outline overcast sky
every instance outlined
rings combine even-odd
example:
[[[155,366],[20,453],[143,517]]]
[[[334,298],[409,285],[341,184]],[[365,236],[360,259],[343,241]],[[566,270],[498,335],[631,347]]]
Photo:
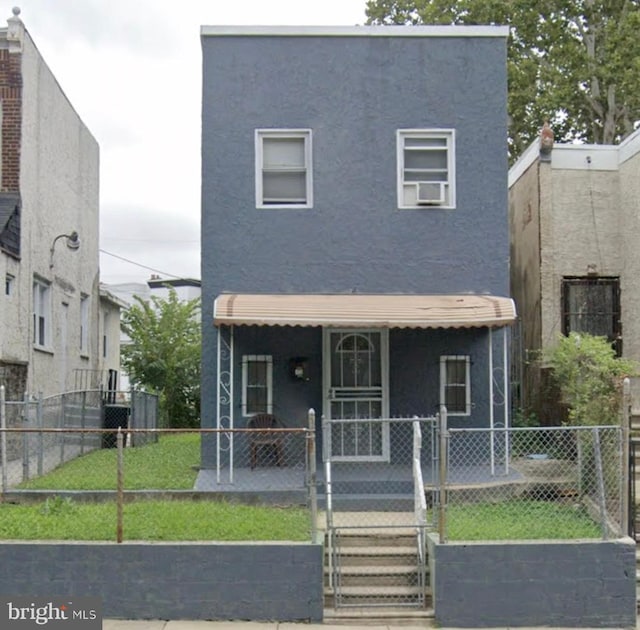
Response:
[[[200,278],[199,250],[200,190],[201,51],[199,36],[200,26],[233,24],[346,25],[364,24],[365,0],[184,0],[175,3],[167,0],[17,0],[11,3],[1,1],[3,24],[17,4],[21,9],[20,17],[68,98],[100,145],[101,249],[174,276]],[[145,282],[153,272],[101,252],[101,280],[108,283]]]

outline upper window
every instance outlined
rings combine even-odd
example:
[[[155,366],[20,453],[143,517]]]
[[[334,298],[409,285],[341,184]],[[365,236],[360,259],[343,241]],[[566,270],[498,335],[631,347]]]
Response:
[[[47,348],[51,346],[51,286],[40,280],[34,280],[33,287],[33,344],[38,347]]]
[[[451,208],[455,207],[454,131],[454,130],[433,129],[435,130],[399,130],[397,137],[398,183],[398,207],[403,208],[421,208],[432,207]]]
[[[82,295],[80,301],[80,351],[84,354],[88,354],[89,346],[88,347],[89,336],[88,332],[89,326],[89,296],[85,295]]]
[[[12,275],[7,273],[5,277],[5,295],[10,296],[13,294],[14,285],[15,277]]]
[[[269,355],[244,355],[242,361],[242,379],[243,384],[242,391],[242,410],[244,415],[250,415],[260,413],[272,413],[272,357]]]
[[[619,277],[565,277],[562,282],[563,334],[567,335],[571,332],[582,332],[605,337],[610,341],[619,357],[622,352],[622,339],[620,301],[620,290]]]
[[[109,324],[110,320],[109,313],[105,312],[104,311],[103,318],[102,345],[102,352],[103,358],[106,358],[108,353],[108,344]]]
[[[445,405],[448,415],[470,416],[471,408],[470,367],[470,357],[466,355],[456,356],[440,356],[440,404]]]
[[[258,208],[312,208],[311,130],[256,130],[256,204]]]

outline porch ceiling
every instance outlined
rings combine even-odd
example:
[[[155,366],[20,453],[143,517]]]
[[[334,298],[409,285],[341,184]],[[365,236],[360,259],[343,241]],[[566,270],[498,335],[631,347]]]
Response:
[[[352,294],[221,294],[214,301],[214,325],[311,326],[382,328],[451,328],[498,327],[512,324],[516,318],[515,304],[511,298],[483,295],[396,295],[392,294],[376,295]]]

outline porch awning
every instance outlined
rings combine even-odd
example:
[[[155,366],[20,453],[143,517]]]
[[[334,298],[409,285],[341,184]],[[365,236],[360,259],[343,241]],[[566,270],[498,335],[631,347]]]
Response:
[[[313,294],[222,294],[217,297],[214,304],[214,325],[307,326],[382,328],[452,328],[499,327],[512,324],[516,318],[515,304],[511,298],[483,295],[415,295]]]

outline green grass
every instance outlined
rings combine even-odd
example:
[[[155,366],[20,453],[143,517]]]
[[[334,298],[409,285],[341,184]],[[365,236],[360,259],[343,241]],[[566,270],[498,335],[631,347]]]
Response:
[[[447,527],[448,539],[452,541],[505,540],[601,538],[601,529],[588,515],[584,507],[545,501],[514,500],[496,504],[487,503],[451,505],[447,508]]]
[[[297,507],[250,506],[214,500],[139,500],[125,503],[123,523],[124,540],[167,541],[273,541],[278,540],[301,541],[310,540],[310,518],[308,510]],[[114,501],[91,503],[54,496],[42,503],[27,505],[0,503],[0,540],[59,540],[114,541],[116,537],[116,505]],[[200,460],[200,438],[198,434],[178,434],[160,437],[157,443],[124,450],[124,486],[126,490],[158,489],[163,490],[193,489]],[[115,490],[117,479],[117,449],[100,449],[77,458],[40,477],[21,484],[20,489],[81,490]]]
[[[153,489],[192,489],[195,481],[200,460],[200,439],[198,433],[161,436],[157,443],[139,447],[124,449],[124,487],[128,490]],[[20,484],[20,489],[85,490],[115,490],[117,481],[117,449],[96,450],[68,462],[46,475]]]
[[[286,508],[242,505],[217,501],[141,501],[124,504],[124,540],[165,541],[277,541],[305,541],[310,539],[310,524],[308,510],[297,507]],[[0,504],[0,540],[61,540],[114,541],[116,537],[116,506],[114,502],[96,503],[78,503],[55,496],[42,504],[31,505]]]

